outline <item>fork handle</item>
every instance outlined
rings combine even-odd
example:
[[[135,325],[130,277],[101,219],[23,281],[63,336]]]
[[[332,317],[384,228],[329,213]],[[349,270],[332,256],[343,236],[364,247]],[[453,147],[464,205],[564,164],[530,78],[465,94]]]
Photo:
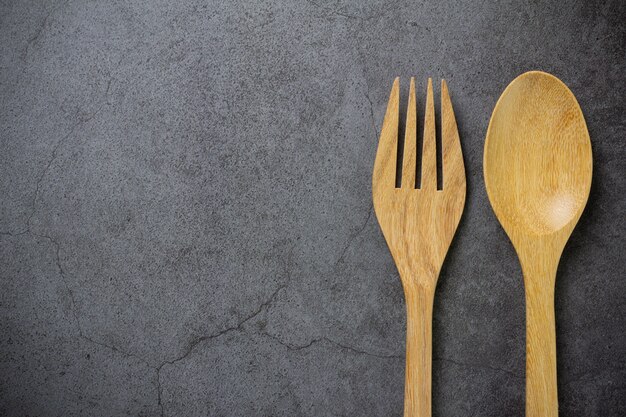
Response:
[[[432,357],[432,324],[434,291],[421,289],[417,290],[405,291],[405,295],[407,310],[406,367],[405,384],[404,417],[431,417],[431,391]]]

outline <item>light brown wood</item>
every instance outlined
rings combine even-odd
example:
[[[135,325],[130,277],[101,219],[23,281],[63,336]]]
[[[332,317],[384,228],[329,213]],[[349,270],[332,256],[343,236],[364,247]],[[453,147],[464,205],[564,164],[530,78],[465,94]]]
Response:
[[[442,81],[441,99],[442,129],[442,155],[443,189],[437,190],[435,127],[432,80],[428,80],[422,155],[422,171],[420,188],[416,190],[415,177],[417,156],[416,151],[417,126],[414,78],[410,84],[401,184],[401,188],[395,188],[399,114],[399,78],[394,81],[380,137],[373,174],[373,200],[376,215],[399,272],[404,290],[407,309],[406,370],[404,417],[431,417],[432,312],[435,289],[441,267],[461,217],[464,206],[466,188],[464,167],[458,131],[446,83]]]
[[[514,246],[520,261],[524,277],[526,305],[526,417],[554,417],[558,415],[554,297],[556,271],[563,249],[585,206],[589,193],[592,174],[592,154],[589,136],[582,112],[572,92],[555,76],[534,70],[519,76],[505,90],[496,105],[488,129],[484,153],[484,176],[489,199],[496,215]]]

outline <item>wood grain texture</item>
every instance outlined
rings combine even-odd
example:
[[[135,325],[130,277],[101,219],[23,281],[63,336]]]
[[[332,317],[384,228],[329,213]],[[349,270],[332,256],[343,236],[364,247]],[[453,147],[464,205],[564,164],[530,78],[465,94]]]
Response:
[[[435,127],[432,81],[428,81],[425,115],[421,181],[420,187],[416,189],[415,178],[417,155],[416,149],[417,125],[414,79],[411,79],[406,125],[401,187],[395,188],[399,114],[399,78],[393,84],[382,129],[373,172],[373,200],[376,215],[399,272],[404,289],[407,309],[406,374],[404,416],[409,417],[431,417],[432,315],[434,294],[439,273],[463,212],[466,188],[464,167],[458,131],[446,84],[442,80],[442,156],[443,190],[437,190]]]
[[[496,215],[514,246],[520,261],[524,277],[526,304],[526,417],[554,417],[558,415],[554,294],[557,267],[564,247],[586,204],[590,189],[592,173],[592,154],[589,136],[582,112],[572,92],[555,76],[534,70],[519,76],[506,88],[495,107],[488,129],[484,153],[484,176],[489,199]]]

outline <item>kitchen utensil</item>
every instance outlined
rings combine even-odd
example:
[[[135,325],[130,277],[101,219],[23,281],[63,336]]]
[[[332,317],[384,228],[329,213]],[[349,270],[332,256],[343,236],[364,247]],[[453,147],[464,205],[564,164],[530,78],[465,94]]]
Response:
[[[495,106],[487,132],[484,153],[484,178],[490,202],[497,217],[516,250],[523,271],[526,303],[526,417],[554,417],[558,415],[554,294],[557,267],[564,247],[582,213],[589,195],[592,173],[592,153],[590,140],[583,114],[572,92],[557,78],[544,72],[532,71],[519,76],[505,90]]]
[[[428,80],[421,165],[421,183],[416,185],[417,144],[417,123],[414,79],[411,77],[406,124],[401,182],[400,187],[396,189],[396,173],[399,120],[399,78],[393,84],[381,132],[373,174],[373,198],[375,213],[398,270],[404,289],[407,311],[406,364],[404,417],[431,417],[432,312],[435,289],[441,267],[463,212],[466,188],[464,165],[456,122],[446,83],[442,80],[441,89],[442,189],[437,190],[437,177],[435,120],[432,81]]]

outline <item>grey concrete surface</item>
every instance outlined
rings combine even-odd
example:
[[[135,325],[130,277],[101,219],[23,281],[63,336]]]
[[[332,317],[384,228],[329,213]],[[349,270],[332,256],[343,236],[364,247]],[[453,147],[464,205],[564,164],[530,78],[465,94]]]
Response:
[[[524,416],[524,286],[516,255],[490,209],[482,178],[482,148],[490,113],[503,88],[517,75],[532,68],[548,71],[562,79],[576,94],[587,119],[594,151],[594,179],[589,205],[564,254],[556,282],[560,416],[626,416],[625,141],[626,3],[622,1],[402,1],[391,4],[371,1],[80,1],[5,1],[0,1],[0,416],[402,416],[405,309],[400,281],[372,211],[370,181],[378,133],[393,77],[401,75],[405,94],[409,75],[418,77],[418,105],[423,107],[426,77],[448,80],[459,126],[468,176],[466,211],[438,284],[434,321],[433,416]]]

